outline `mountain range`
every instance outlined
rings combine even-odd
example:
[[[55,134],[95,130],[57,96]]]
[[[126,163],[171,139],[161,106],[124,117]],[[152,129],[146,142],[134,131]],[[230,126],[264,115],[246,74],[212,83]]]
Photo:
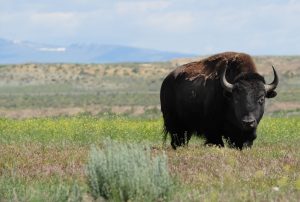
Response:
[[[72,44],[65,46],[44,44],[27,41],[23,41],[0,39],[0,64],[36,63],[108,63],[131,62],[155,62],[166,61],[177,58],[192,57],[196,55],[182,53],[163,51],[126,46],[116,45],[83,44]]]

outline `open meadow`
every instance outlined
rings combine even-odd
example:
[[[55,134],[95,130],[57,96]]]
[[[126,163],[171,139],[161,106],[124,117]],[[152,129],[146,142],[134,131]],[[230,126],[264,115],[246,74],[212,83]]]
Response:
[[[258,128],[258,136],[251,149],[240,150],[204,146],[202,139],[193,137],[189,145],[175,151],[171,148],[169,138],[164,144],[162,130],[162,120],[159,105],[159,91],[162,80],[174,67],[189,61],[185,60],[176,60],[164,63],[91,64],[86,65],[74,64],[41,64],[1,65],[0,71],[0,201],[96,201],[184,201],[300,201],[300,57],[294,57],[254,57],[260,71],[270,82],[271,64],[275,66],[279,73],[280,80],[277,97],[267,101],[266,112]]]
[[[122,114],[137,116],[145,115],[149,117],[160,117],[160,109],[159,92],[162,81],[168,73],[179,65],[196,60],[201,58],[193,59],[180,59],[162,63],[132,63],[110,64],[34,64],[4,65],[0,66],[0,114],[2,117],[15,118],[25,118],[47,116],[74,115],[84,113],[94,115],[100,115],[105,113]],[[285,113],[289,115],[299,115],[300,107],[300,57],[296,56],[290,56],[264,57],[253,57],[259,72],[266,77],[266,82],[271,82],[272,72],[271,64],[275,66],[279,74],[280,82],[276,99],[272,99],[267,102],[266,113],[271,114]]]
[[[164,146],[161,133],[162,119],[151,120],[131,119],[122,117],[98,118],[79,116],[67,118],[45,118],[18,120],[4,119],[0,120],[1,128],[0,142],[1,146],[0,166],[1,170],[0,185],[0,196],[1,200],[24,201],[65,201],[69,200],[78,201],[88,201],[92,200],[91,194],[92,190],[88,185],[87,170],[87,164],[91,145],[102,148],[104,143],[108,138],[115,141],[119,144],[136,144],[143,148],[149,148],[152,157],[166,155],[168,164],[168,171],[174,182],[168,200],[173,201],[298,201],[300,197],[300,155],[299,138],[300,118],[265,118],[259,128],[259,135],[252,149],[240,151],[227,148],[205,147],[202,140],[194,137],[188,147],[181,148],[175,151],[169,146],[169,140]],[[121,150],[115,149],[113,155],[124,155]],[[125,160],[129,160],[135,156],[127,156]],[[129,165],[128,170],[134,169]],[[118,162],[109,162],[114,165]],[[141,152],[146,152],[142,148]]]

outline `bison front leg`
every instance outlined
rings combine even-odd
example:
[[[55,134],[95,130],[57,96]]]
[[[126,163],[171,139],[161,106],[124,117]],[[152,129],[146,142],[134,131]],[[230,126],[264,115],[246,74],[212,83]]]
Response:
[[[171,134],[171,145],[174,150],[176,150],[177,146],[181,146],[179,144],[178,135],[176,134]]]
[[[251,148],[253,144],[253,142],[256,138],[256,130],[255,130],[251,132],[243,132],[238,136],[228,137],[226,138],[229,145],[232,148],[240,149],[241,150],[245,148]]]
[[[241,150],[243,149],[243,145],[244,145],[242,141],[238,140],[233,140],[232,138],[230,139],[231,138],[227,139],[228,144],[230,148],[233,148]]]
[[[191,134],[187,132],[183,132],[179,133],[171,134],[171,145],[174,150],[176,150],[177,147],[187,145],[191,137]]]
[[[213,146],[224,147],[224,143],[222,139],[222,137],[220,134],[219,136],[217,132],[208,132],[206,133],[205,134],[205,139],[206,137],[205,145],[209,146]]]

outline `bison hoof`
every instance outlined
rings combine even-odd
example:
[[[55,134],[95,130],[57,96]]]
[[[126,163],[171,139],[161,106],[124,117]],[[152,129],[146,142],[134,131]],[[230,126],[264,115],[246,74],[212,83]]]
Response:
[[[205,143],[205,146],[212,147],[220,147],[218,148],[224,147],[224,144],[220,144],[219,142],[219,144],[211,143]]]
[[[218,141],[212,141],[206,140],[205,145],[207,146],[211,146],[224,147],[224,144],[222,140]]]
[[[172,148],[175,150],[176,150],[177,146],[176,145],[171,143]]]

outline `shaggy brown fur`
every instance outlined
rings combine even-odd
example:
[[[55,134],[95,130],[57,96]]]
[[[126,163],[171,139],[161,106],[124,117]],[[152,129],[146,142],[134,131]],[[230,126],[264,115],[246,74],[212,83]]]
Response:
[[[171,144],[173,148],[187,144],[193,134],[206,138],[206,144],[213,145],[224,146],[223,138],[228,142],[231,147],[242,149],[244,146],[251,147],[256,137],[256,129],[264,113],[264,98],[271,98],[276,96],[274,88],[267,93],[264,78],[258,74],[254,63],[250,56],[244,53],[228,52],[217,54],[197,62],[193,62],[179,67],[170,73],[163,81],[160,92],[161,110],[163,114],[165,135],[170,134],[171,140]],[[220,78],[223,74],[226,69],[225,79],[233,86],[225,88],[224,81]],[[274,79],[277,87],[278,79]],[[274,74],[277,78],[275,70]]]
[[[175,74],[180,75],[184,74],[186,79],[191,81],[199,77],[203,77],[205,80],[210,79],[217,79],[222,72],[226,66],[230,66],[230,71],[233,71],[232,74],[235,72],[247,72],[258,73],[254,63],[252,59],[249,55],[244,53],[230,52],[225,52],[223,53],[217,54],[196,62],[192,62],[184,65],[178,68],[177,69]],[[232,79],[229,77],[229,81],[233,80]]]

